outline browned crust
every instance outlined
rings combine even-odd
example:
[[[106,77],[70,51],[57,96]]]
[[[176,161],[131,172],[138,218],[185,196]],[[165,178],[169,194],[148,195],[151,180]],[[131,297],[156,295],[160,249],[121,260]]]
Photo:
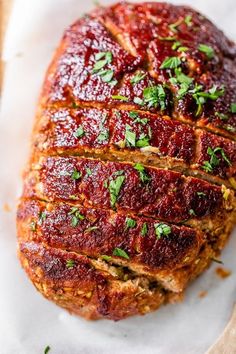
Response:
[[[35,122],[30,160],[24,176],[24,191],[18,208],[17,221],[19,244],[19,258],[34,285],[47,298],[70,311],[88,319],[107,318],[117,320],[134,315],[147,313],[158,308],[161,304],[180,300],[188,283],[206,269],[220,253],[232,230],[236,218],[235,198],[236,152],[235,115],[229,108],[235,101],[236,72],[234,60],[236,48],[210,21],[188,7],[157,3],[131,4],[123,2],[107,8],[102,8],[79,20],[66,31],[46,74]],[[188,93],[177,99],[179,84],[171,82],[170,77],[177,75],[174,70],[160,68],[165,58],[174,56],[180,61],[181,70],[207,93],[211,88],[225,86],[224,94],[216,99],[207,99],[203,107],[197,107],[193,97]],[[102,51],[112,53],[112,60],[106,64],[117,84],[111,85],[92,72],[97,54]],[[145,87],[162,85],[165,96],[163,104],[148,105],[144,98]],[[120,174],[126,178],[113,205],[107,187]],[[215,165],[212,170],[204,170],[203,165],[210,161],[209,147],[215,151]],[[163,238],[155,230],[155,225],[162,223],[172,231]],[[201,43],[213,48],[214,56],[210,58],[198,49]],[[135,166],[136,162],[143,163],[147,181],[143,182]],[[72,215],[71,208],[82,213],[82,219],[71,226]],[[172,48],[173,38],[187,48],[183,51]],[[114,248],[122,249],[129,258],[114,255]],[[126,217],[131,218],[135,224],[130,230],[126,228]],[[87,132],[78,138],[74,136],[81,125]],[[145,222],[149,226],[145,237],[139,235]],[[126,142],[127,129],[132,131],[133,142]],[[130,83],[137,73],[144,75],[137,83]],[[89,179],[86,170],[95,170],[95,174]],[[145,148],[139,146],[141,139],[146,139]],[[117,100],[114,96],[124,96],[125,100]],[[177,22],[175,29],[170,26]]]

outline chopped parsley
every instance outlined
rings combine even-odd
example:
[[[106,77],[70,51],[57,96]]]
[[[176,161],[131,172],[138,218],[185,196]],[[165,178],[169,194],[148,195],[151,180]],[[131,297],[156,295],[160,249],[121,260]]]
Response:
[[[121,175],[119,176],[118,176],[113,180],[110,181],[108,186],[110,194],[110,198],[111,206],[114,207],[115,205],[120,192],[120,190],[125,179],[125,176]]]
[[[177,68],[181,63],[181,61],[179,57],[167,57],[162,63],[160,67],[160,69],[170,69]]]
[[[184,74],[180,68],[176,68],[175,71],[175,77],[172,77],[168,80],[174,85],[180,85],[180,87],[177,94],[177,98],[180,99],[187,93],[188,93],[190,87],[193,81],[194,80],[190,77]]]
[[[107,255],[101,255],[101,259],[102,259],[109,262],[110,260],[111,262],[112,257]]]
[[[72,259],[68,259],[66,262],[66,266],[68,269],[72,269],[74,267],[75,263],[76,262]]]
[[[215,112],[215,116],[217,116],[222,120],[228,120],[229,118],[229,116],[225,114],[219,112]]]
[[[185,46],[182,46],[181,42],[179,41],[175,41],[172,46],[171,48],[174,50],[177,50],[179,52],[184,52],[188,50],[189,48]]]
[[[130,228],[135,228],[135,227],[137,223],[136,221],[128,217],[126,217],[126,222],[125,220],[126,226],[126,230]]]
[[[50,346],[47,345],[44,350],[44,354],[48,354],[51,349]]]
[[[236,103],[231,103],[231,113],[236,113]]]
[[[162,111],[163,110],[166,108],[166,101],[165,103],[166,98],[166,94],[162,85],[160,84],[156,86],[151,86],[144,89],[143,93],[144,101],[150,109],[151,107],[156,108],[159,105]]]
[[[81,214],[80,213],[77,207],[72,207],[69,213],[68,214],[68,215],[72,215],[71,224],[74,227],[76,227],[78,224],[80,220],[84,220],[85,218],[86,217]]]
[[[150,137],[144,134],[141,134],[139,138],[136,142],[136,147],[142,148],[150,145],[149,143]]]
[[[227,163],[230,167],[231,166],[231,162],[230,161],[226,155],[224,151],[221,147],[217,147],[213,149],[211,147],[207,147],[207,152],[210,157],[210,161],[204,161],[202,168],[207,172],[212,173],[214,168],[218,166],[220,163],[220,161],[216,154],[216,153],[220,153],[222,157]]]
[[[134,119],[133,123],[140,123],[144,125],[146,125],[149,120],[148,118],[140,118],[139,114],[137,113],[139,112],[131,111],[129,113],[129,117],[133,119]]]
[[[197,192],[197,195],[200,196],[205,197],[207,195],[203,192]]]
[[[92,174],[92,170],[90,168],[86,168],[86,174],[87,176],[91,176]]]
[[[205,54],[206,54],[206,55],[208,59],[212,59],[213,58],[215,53],[213,48],[207,45],[203,44],[199,44],[198,49]]]
[[[114,249],[113,254],[115,256],[121,257],[127,259],[129,259],[129,255],[123,250],[122,249],[117,247],[117,248]]]
[[[196,216],[196,214],[194,210],[192,209],[189,210],[189,215],[194,216]]]
[[[107,141],[109,138],[109,131],[107,130],[102,130],[98,136],[97,139],[99,142]]]
[[[171,232],[171,228],[170,226],[166,224],[161,222],[162,223],[158,223],[154,224],[155,231],[157,239],[159,239],[163,236],[168,236]]]
[[[75,133],[74,134],[75,137],[80,138],[84,136],[85,134],[84,129],[82,125],[80,125],[77,129]]]
[[[208,90],[208,92],[202,91],[202,87],[201,85],[197,85],[193,91],[193,95],[192,95],[196,102],[197,106],[196,116],[197,116],[201,113],[203,104],[205,104],[207,100],[207,99],[216,100],[220,97],[224,95],[224,87],[222,86],[219,88],[218,89],[216,85],[213,85],[211,89]]]
[[[111,95],[112,99],[126,101],[130,100],[129,99],[128,97],[120,95],[112,95],[112,97]]]
[[[142,182],[145,183],[149,182],[151,178],[148,176],[143,165],[139,163],[136,163],[134,166],[135,169],[139,172],[139,176]]]
[[[179,25],[183,22],[183,19],[181,18],[178,20],[174,23],[173,23],[168,26],[171,31],[175,33],[177,32],[177,29]]]
[[[129,146],[135,147],[136,145],[136,133],[131,131],[131,127],[127,124],[126,123],[125,139],[126,144]]]
[[[111,52],[100,52],[95,55],[96,64],[95,62],[92,72],[94,74],[96,74],[101,77],[102,81],[108,83],[112,86],[114,86],[117,84],[117,80],[112,77],[114,77],[114,73],[113,70],[104,68],[107,64],[111,63],[113,57]]]
[[[159,40],[164,41],[175,41],[176,39],[176,37],[172,36],[164,37],[158,36]]]
[[[148,73],[137,72],[134,77],[132,77],[131,81],[130,79],[131,84],[134,84],[132,85],[139,83],[147,74]]]
[[[88,228],[85,230],[85,233],[89,233],[90,232],[98,229],[98,227],[96,226],[92,226]]]
[[[144,222],[142,226],[141,232],[141,236],[146,236],[146,235],[148,231],[148,227],[146,222]]]
[[[142,99],[138,97],[134,97],[134,103],[135,103],[142,106],[143,104],[144,106],[144,103]]]
[[[193,26],[192,25],[192,16],[190,15],[186,15],[184,19],[185,24],[189,27]]]
[[[46,216],[46,212],[40,212],[39,215],[39,224],[40,224],[44,223],[42,222],[45,221],[47,214]]]
[[[72,174],[71,177],[73,180],[79,180],[77,179],[81,178],[82,174],[81,172],[75,169]]]

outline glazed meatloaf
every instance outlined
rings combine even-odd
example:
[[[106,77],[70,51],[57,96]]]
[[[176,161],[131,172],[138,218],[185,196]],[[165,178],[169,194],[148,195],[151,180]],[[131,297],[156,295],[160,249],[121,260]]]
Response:
[[[205,17],[188,7],[155,2],[138,4],[122,2],[106,8],[101,7],[80,19],[66,30],[46,75],[33,129],[31,156],[24,174],[24,187],[17,214],[19,257],[23,266],[36,288],[47,298],[71,312],[89,319],[106,318],[116,320],[138,314],[144,314],[157,309],[160,305],[182,299],[187,284],[209,266],[212,261],[217,261],[235,222],[236,156],[236,86],[235,45]]]

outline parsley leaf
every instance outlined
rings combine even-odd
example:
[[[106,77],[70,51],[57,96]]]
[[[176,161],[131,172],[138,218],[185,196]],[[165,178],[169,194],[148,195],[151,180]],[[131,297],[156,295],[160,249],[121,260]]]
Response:
[[[185,24],[189,27],[193,26],[192,25],[192,16],[190,15],[186,15],[184,19]]]
[[[44,221],[46,220],[47,215],[45,211],[41,212],[39,214],[39,224],[41,225],[43,222]]]
[[[162,85],[160,84],[156,86],[151,86],[144,89],[143,93],[144,101],[150,109],[152,107],[157,108],[158,104],[160,106],[161,110],[164,110],[166,107],[166,101],[165,103],[166,98],[166,94]]]
[[[223,149],[219,147],[217,147],[214,149],[211,148],[211,147],[207,147],[207,152],[210,157],[210,161],[204,161],[202,168],[207,172],[212,173],[214,168],[218,166],[220,164],[220,160],[219,159],[216,155],[217,152],[221,154],[222,158],[226,161],[229,166],[231,166],[231,162],[230,161],[226,155]]]
[[[149,182],[151,179],[147,174],[145,171],[145,169],[143,165],[139,163],[138,163],[134,165],[134,168],[139,172],[139,176],[142,182],[145,183]]]
[[[132,85],[139,83],[147,74],[148,73],[137,72],[134,77],[132,77],[131,81],[130,79],[131,84],[134,84]]]
[[[119,100],[128,101],[129,99],[130,98],[120,95],[112,95],[112,97],[111,95],[112,99]]]
[[[181,63],[181,61],[179,57],[167,57],[162,63],[160,67],[160,69],[170,69],[177,68]]]
[[[175,33],[177,32],[177,28],[183,21],[183,20],[181,17],[180,19],[176,21],[177,22],[171,24],[168,26],[171,31]]]
[[[69,213],[68,214],[68,215],[72,215],[71,224],[74,227],[76,227],[78,224],[80,220],[84,220],[85,218],[86,217],[81,214],[80,213],[77,207],[72,207]]]
[[[137,222],[134,220],[128,217],[127,216],[125,223],[126,221],[126,230],[129,228],[134,228],[136,226]]]
[[[75,169],[72,174],[71,177],[73,180],[79,180],[77,179],[81,178],[82,174],[80,171],[78,171]]]
[[[74,134],[75,137],[79,138],[85,135],[84,129],[82,125],[80,125],[77,129],[75,133]]]
[[[97,139],[99,142],[107,141],[109,138],[109,131],[107,130],[102,130],[98,136]]]
[[[75,263],[76,262],[72,259],[68,259],[66,262],[66,266],[68,269],[72,269],[74,267]]]
[[[110,198],[111,206],[114,207],[115,205],[120,192],[120,190],[125,179],[125,176],[121,176],[123,175],[119,176],[115,179],[110,181],[109,186],[108,186],[110,194]]]
[[[129,255],[123,250],[122,249],[117,247],[117,248],[114,249],[113,254],[115,256],[121,257],[127,259],[129,259]]]
[[[231,103],[231,113],[236,113],[236,103]]]
[[[90,227],[89,227],[83,232],[88,233],[90,232],[98,229],[98,227],[96,226],[92,226]]]
[[[51,349],[50,346],[47,345],[44,350],[44,354],[48,354]]]
[[[170,234],[171,232],[171,228],[170,226],[166,224],[161,222],[162,223],[158,223],[154,224],[155,231],[157,239],[159,239],[163,236],[166,236]]]
[[[101,255],[101,259],[102,259],[109,262],[110,260],[111,262],[112,257],[107,255]]]
[[[133,133],[130,129],[132,128],[127,124],[126,123],[125,139],[126,144],[129,146],[135,147],[136,143],[136,135],[134,131]]]
[[[204,53],[205,53],[208,58],[208,59],[212,59],[213,58],[215,53],[213,48],[209,46],[204,44],[200,44],[198,47],[199,51],[203,52]]]
[[[147,222],[143,223],[141,231],[141,236],[145,236],[147,234],[148,230],[147,223],[145,223]]]

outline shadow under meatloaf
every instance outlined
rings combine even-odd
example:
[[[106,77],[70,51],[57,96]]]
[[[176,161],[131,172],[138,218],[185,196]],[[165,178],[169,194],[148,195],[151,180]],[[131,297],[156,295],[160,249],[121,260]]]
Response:
[[[46,75],[33,130],[31,157],[24,175],[24,187],[17,214],[19,257],[23,266],[37,289],[47,298],[70,311],[89,319],[107,318],[117,320],[133,315],[147,313],[156,309],[162,304],[182,299],[186,285],[217,259],[228,238],[236,219],[235,193],[236,185],[236,122],[235,115],[236,93],[235,45],[207,19],[190,8],[162,3],[148,3],[138,4],[120,3],[107,8],[100,8],[79,20],[67,29]]]

